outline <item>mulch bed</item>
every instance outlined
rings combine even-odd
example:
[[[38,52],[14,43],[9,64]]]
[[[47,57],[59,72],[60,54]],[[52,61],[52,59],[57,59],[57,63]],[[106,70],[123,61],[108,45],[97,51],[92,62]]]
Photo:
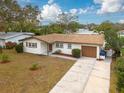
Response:
[[[0,64],[5,64],[11,62],[9,61],[0,61]]]

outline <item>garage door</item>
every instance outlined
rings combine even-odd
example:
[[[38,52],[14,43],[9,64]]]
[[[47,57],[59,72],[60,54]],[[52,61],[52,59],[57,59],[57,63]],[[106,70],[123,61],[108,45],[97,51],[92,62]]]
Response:
[[[96,58],[96,55],[97,51],[96,47],[86,46],[82,46],[82,56],[91,57]]]

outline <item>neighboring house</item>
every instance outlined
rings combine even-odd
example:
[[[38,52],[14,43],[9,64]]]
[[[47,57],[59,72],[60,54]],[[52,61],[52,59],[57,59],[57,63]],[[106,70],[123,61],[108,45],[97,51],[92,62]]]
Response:
[[[87,30],[89,29],[80,29],[74,34],[99,34],[93,31]]]
[[[32,53],[36,54],[47,55],[52,55],[50,54],[57,52],[55,51],[61,50],[61,53],[68,55],[72,55],[72,49],[77,49],[77,48],[81,50],[81,54],[82,56],[98,58],[101,56],[99,56],[100,50],[103,46],[104,48],[104,36],[102,35],[95,35],[97,34],[90,35],[82,34],[84,35],[72,34],[48,34],[50,35],[36,36],[22,40],[23,42],[24,52]]]
[[[124,30],[122,30],[118,32],[118,35],[122,37],[124,37]]]
[[[4,47],[6,42],[14,42],[18,44],[19,42],[19,40],[31,37],[35,34],[31,33],[25,32],[10,32],[4,33],[6,32],[0,32],[0,46]]]

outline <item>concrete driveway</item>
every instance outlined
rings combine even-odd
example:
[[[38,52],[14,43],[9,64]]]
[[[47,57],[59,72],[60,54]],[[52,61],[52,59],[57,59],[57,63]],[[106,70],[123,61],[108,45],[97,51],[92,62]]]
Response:
[[[92,71],[88,81],[86,85],[83,93],[109,93],[109,89],[110,85],[109,82],[110,84],[110,70],[111,58],[107,58],[107,59],[104,60],[106,61],[97,61]]]
[[[49,93],[108,93],[109,88],[110,72],[110,61],[112,60],[105,60],[105,62],[101,61],[100,62],[95,59],[96,58],[92,58],[82,57],[84,58],[80,58],[63,77],[54,87]]]

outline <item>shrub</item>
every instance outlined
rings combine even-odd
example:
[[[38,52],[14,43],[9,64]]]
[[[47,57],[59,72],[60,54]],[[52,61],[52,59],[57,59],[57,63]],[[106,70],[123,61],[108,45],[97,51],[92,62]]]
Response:
[[[5,42],[6,49],[13,49],[16,45],[16,43],[14,42],[7,42],[6,44]]]
[[[105,49],[107,50],[111,49],[111,45],[107,43],[105,45]]]
[[[22,43],[18,45],[16,45],[15,49],[17,53],[23,53],[23,44]]]
[[[32,66],[30,68],[30,70],[35,70],[39,69],[39,65],[36,63],[32,64]]]
[[[116,66],[115,67],[117,70],[117,72],[124,72],[124,57],[119,57],[117,60]]]
[[[0,58],[1,62],[1,63],[5,63],[9,62],[9,56],[5,54],[1,54]]]
[[[57,50],[56,49],[55,54],[60,54],[61,52],[61,50]]]
[[[124,57],[119,57],[117,60],[116,64],[116,68],[115,66],[117,73],[117,80],[118,78],[117,85],[117,91],[118,89],[119,93],[123,93],[124,91]]]
[[[80,49],[73,49],[72,52],[72,56],[78,58],[80,58]]]
[[[118,77],[117,86],[117,90],[120,92],[118,93],[122,92],[122,89],[124,89],[124,72],[120,72],[119,74],[118,72]]]
[[[124,48],[122,48],[121,51],[122,56],[124,56]]]
[[[124,93],[124,88],[122,88],[120,93]]]

